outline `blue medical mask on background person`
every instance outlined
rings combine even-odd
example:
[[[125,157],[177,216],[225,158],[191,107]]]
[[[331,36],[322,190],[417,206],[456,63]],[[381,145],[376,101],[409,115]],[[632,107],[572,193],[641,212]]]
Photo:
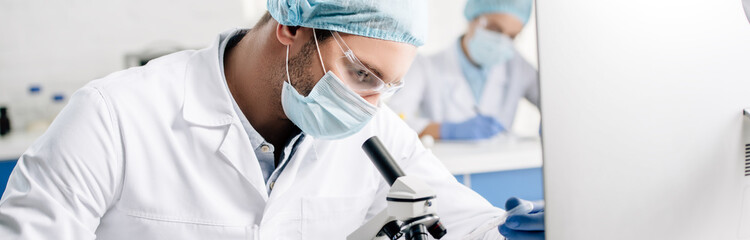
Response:
[[[506,62],[514,56],[513,42],[511,38],[505,34],[485,29],[484,27],[477,27],[472,38],[469,41],[467,46],[470,57],[474,62],[483,67],[487,67]]]
[[[289,46],[287,46],[286,68],[288,81],[283,84],[281,96],[283,110],[289,119],[306,134],[321,139],[340,139],[350,136],[359,131],[373,118],[378,109],[348,87],[331,71],[326,72],[324,64],[322,69],[327,73],[316,84],[307,97],[301,95],[291,84],[288,65],[289,57]],[[322,63],[322,57],[318,49],[318,53]]]

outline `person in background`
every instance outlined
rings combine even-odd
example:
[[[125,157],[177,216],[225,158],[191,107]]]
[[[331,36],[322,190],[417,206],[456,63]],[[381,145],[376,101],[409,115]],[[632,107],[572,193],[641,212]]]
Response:
[[[203,49],[178,52],[152,60],[143,67],[131,68],[91,82],[74,94],[70,102],[48,129],[19,159],[0,202],[0,239],[342,239],[386,207],[386,196],[390,188],[361,149],[363,141],[378,135],[407,175],[421,179],[435,191],[438,214],[448,231],[444,239],[460,239],[476,232],[476,239],[541,239],[544,235],[542,204],[524,204],[512,198],[506,207],[510,209],[529,209],[522,212],[512,210],[504,223],[505,211],[495,207],[475,192],[459,183],[430,151],[422,146],[416,134],[387,107],[379,102],[380,97],[396,90],[423,42],[426,25],[427,0],[268,0],[268,13],[251,29],[231,29],[218,35],[212,45]]]
[[[513,44],[513,40],[529,20],[533,0],[468,0],[463,13],[469,22],[467,30],[455,43],[443,51],[431,56],[418,56],[404,79],[404,87],[389,100],[390,107],[421,135],[429,135],[436,139],[463,140],[473,140],[489,138],[510,128],[513,122],[519,101],[524,98],[539,107],[539,88],[537,70],[519,55]]]

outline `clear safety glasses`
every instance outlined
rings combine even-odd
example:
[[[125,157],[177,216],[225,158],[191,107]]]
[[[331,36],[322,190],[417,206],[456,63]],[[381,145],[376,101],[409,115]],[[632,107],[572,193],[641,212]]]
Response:
[[[387,83],[375,74],[368,68],[355,56],[353,52],[344,41],[338,32],[330,31],[339,47],[343,51],[344,55],[336,60],[336,65],[340,72],[341,76],[338,76],[346,85],[359,94],[368,95],[378,93],[386,95],[388,94],[392,94],[403,86],[403,81],[399,80],[389,83]]]
[[[507,35],[503,30],[498,27],[490,25],[488,19],[485,17],[480,17],[479,22],[479,26],[484,29],[495,33],[503,34]]]

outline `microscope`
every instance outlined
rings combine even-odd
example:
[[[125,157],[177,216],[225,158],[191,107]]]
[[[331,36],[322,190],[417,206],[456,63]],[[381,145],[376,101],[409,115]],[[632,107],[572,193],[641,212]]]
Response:
[[[364,143],[362,147],[382,175],[391,187],[386,199],[387,207],[366,223],[348,236],[346,240],[396,240],[402,237],[407,240],[428,240],[428,234],[437,239],[442,238],[447,232],[437,215],[434,203],[436,196],[433,190],[423,181],[415,177],[406,176],[390,154],[377,137],[373,136]]]

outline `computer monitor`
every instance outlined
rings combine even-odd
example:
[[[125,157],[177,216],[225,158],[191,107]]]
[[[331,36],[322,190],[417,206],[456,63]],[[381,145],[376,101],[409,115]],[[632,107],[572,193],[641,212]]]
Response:
[[[632,0],[628,1],[590,0],[536,0],[541,88],[541,98],[547,240],[614,239],[670,239],[723,240],[750,239],[750,178],[747,174],[750,124],[743,127],[743,109],[750,108],[750,25],[744,11],[742,0]]]

